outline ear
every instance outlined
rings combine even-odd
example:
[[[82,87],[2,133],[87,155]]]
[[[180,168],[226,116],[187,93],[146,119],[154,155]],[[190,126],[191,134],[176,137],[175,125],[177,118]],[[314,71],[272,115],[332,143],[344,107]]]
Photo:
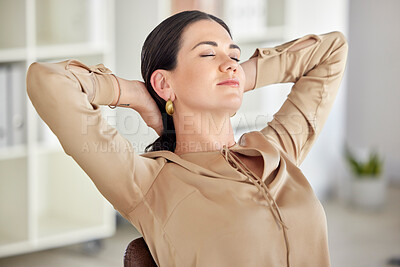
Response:
[[[163,70],[155,70],[152,74],[150,80],[152,86],[156,93],[162,98],[166,101],[170,98],[173,102],[175,99],[175,95],[169,82],[168,81],[168,76],[169,78],[167,71]]]

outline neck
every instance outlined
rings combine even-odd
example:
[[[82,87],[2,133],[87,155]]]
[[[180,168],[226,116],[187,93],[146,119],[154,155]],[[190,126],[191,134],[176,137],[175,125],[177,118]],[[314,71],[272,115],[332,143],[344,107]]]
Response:
[[[179,155],[184,153],[195,152],[215,151],[220,149],[225,145],[229,147],[235,144],[232,126],[230,121],[230,117],[228,113],[218,115],[208,112],[201,112],[195,114],[191,113],[183,114],[178,114],[174,116],[174,120],[176,135],[176,147],[174,152]]]

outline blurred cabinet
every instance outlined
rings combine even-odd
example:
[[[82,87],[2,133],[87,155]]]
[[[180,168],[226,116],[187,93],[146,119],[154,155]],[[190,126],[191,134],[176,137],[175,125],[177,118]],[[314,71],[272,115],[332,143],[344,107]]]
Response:
[[[115,212],[111,205],[102,197],[90,179],[74,160],[65,154],[58,140],[37,114],[26,94],[26,71],[30,64],[36,61],[45,61],[52,62],[75,58],[89,65],[101,63],[112,69],[115,64],[114,33],[114,0],[0,0],[0,7],[0,230],[0,257],[7,256],[107,237],[115,232]],[[107,116],[113,116],[113,111],[102,107],[102,112]]]

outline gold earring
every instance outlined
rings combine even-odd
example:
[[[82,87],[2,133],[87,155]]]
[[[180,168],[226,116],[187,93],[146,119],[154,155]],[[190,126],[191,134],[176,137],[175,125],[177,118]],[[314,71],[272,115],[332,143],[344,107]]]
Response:
[[[232,115],[231,116],[231,117],[235,116],[236,112]]]
[[[166,103],[165,107],[167,114],[173,116],[171,115],[175,112],[174,111],[173,103],[170,98]]]

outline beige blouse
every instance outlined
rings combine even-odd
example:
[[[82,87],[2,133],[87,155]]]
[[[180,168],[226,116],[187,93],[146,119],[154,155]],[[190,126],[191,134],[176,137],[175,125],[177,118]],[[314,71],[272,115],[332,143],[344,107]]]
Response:
[[[169,151],[157,151],[139,155],[133,149],[133,145],[102,118],[99,105],[110,105],[114,96],[110,70],[103,65],[87,66],[78,60],[69,60],[56,63],[33,63],[27,71],[27,93],[38,113],[58,138],[66,154],[72,157],[89,176],[103,196],[127,219],[141,232],[158,266],[255,266],[330,266],[326,217],[323,207],[299,167],[322,129],[334,102],[343,74],[347,58],[348,47],[346,39],[340,31],[318,35],[310,34],[272,48],[258,48],[252,57],[257,57],[257,71],[256,88],[276,83],[294,82],[291,91],[283,105],[263,130],[244,133],[236,145],[216,151],[186,153],[179,156]],[[250,171],[232,151],[249,156],[262,156],[264,164],[263,175],[259,177]],[[309,38],[317,40],[314,44],[296,51],[288,51],[293,45]],[[88,70],[87,74],[73,71],[70,65],[76,65]],[[108,148],[99,151],[99,146]]]

